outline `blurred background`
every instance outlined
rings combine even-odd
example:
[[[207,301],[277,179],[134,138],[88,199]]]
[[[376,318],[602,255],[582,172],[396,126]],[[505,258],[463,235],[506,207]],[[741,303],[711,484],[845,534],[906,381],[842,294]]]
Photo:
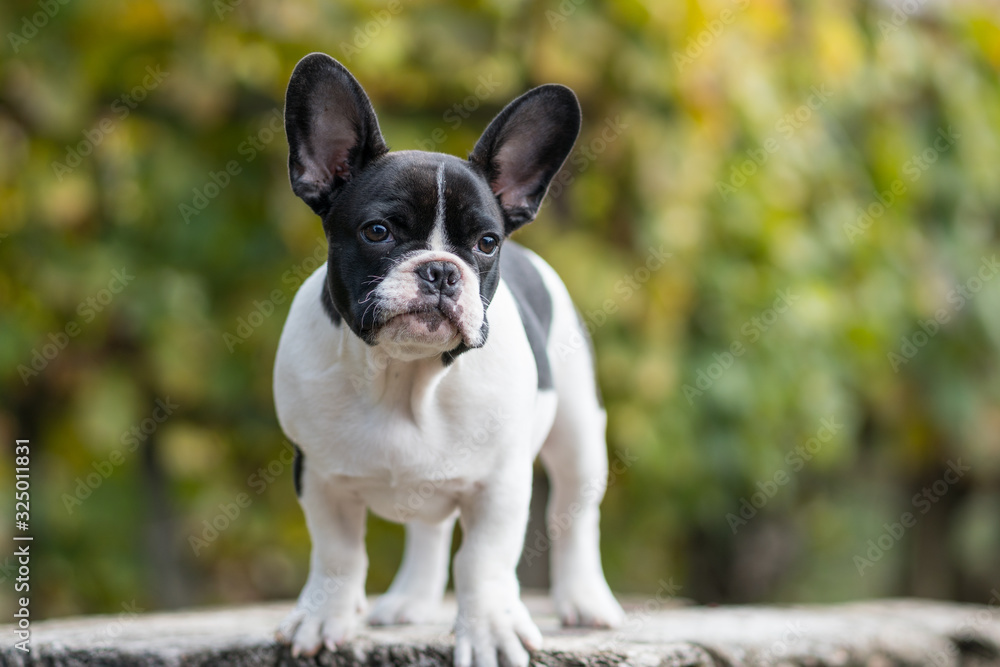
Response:
[[[532,85],[558,81],[574,88],[584,108],[584,132],[537,221],[517,236],[559,270],[592,329],[609,417],[610,486],[602,509],[603,552],[610,585],[623,595],[677,594],[703,603],[832,601],[875,596],[915,595],[987,602],[1000,586],[1000,243],[1000,15],[991,3],[968,2],[551,0],[314,2],[14,0],[0,10],[0,430],[0,478],[12,489],[14,439],[31,439],[32,608],[36,617],[294,597],[305,580],[309,539],[292,487],[290,456],[272,410],[271,371],[279,334],[295,289],[325,258],[319,220],[289,190],[281,112],[287,78],[300,56],[321,49],[345,63],[369,91],[390,146],[466,154],[496,111]],[[402,528],[371,519],[369,591],[384,591],[400,558]],[[543,583],[544,537],[533,524],[526,541],[537,550],[525,581]],[[0,542],[12,544],[13,493],[0,496]],[[12,591],[13,559],[0,554],[4,596]]]

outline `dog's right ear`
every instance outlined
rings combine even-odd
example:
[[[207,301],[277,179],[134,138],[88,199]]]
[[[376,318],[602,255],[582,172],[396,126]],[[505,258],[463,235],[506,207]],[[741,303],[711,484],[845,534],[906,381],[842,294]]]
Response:
[[[293,191],[319,215],[324,218],[330,209],[334,193],[375,159],[388,151],[370,101],[362,87],[345,67],[326,54],[312,53],[301,60],[294,69],[287,89],[285,103],[285,126],[289,147],[289,174]]]

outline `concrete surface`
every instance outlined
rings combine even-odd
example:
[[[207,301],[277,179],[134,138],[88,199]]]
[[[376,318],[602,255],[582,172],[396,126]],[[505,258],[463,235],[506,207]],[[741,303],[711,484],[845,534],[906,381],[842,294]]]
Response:
[[[564,630],[559,627],[547,598],[533,594],[524,596],[545,637],[545,646],[533,655],[533,665],[587,667],[634,665],[638,667],[752,666],[931,665],[939,666],[1000,665],[1000,608],[914,600],[889,600],[825,606],[683,607],[676,600],[625,601],[629,616],[625,627],[614,631]],[[454,607],[451,601],[439,622],[416,626],[364,629],[357,639],[334,653],[325,651],[315,658],[296,660],[272,639],[274,630],[291,604],[274,604],[161,613],[96,616],[33,622],[30,655],[15,649],[14,625],[0,626],[0,665],[87,666],[93,665],[170,666],[214,665],[248,667],[279,665],[450,665],[453,640],[449,630]]]

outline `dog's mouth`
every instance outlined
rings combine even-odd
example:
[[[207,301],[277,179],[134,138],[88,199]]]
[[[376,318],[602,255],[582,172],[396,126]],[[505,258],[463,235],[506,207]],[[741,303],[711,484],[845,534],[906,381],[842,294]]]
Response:
[[[454,318],[450,317],[439,308],[433,307],[424,307],[391,315],[386,322],[386,325],[395,320],[403,320],[412,323],[418,324],[423,327],[430,333],[435,333],[442,327],[450,328],[453,331],[458,329],[458,323]]]
[[[446,307],[427,305],[421,305],[401,312],[386,314],[378,328],[378,338],[381,342],[427,346],[448,350],[458,345],[466,337],[462,331],[459,318],[461,310],[458,306]]]
[[[455,349],[464,343],[469,348],[481,347],[485,336],[485,304],[480,296],[477,276],[464,266],[460,259],[442,253],[436,254],[424,252],[405,260],[389,271],[376,287],[357,302],[365,309],[360,321],[362,336],[370,345],[385,344],[389,347],[396,344],[409,350],[396,355],[412,357],[431,356]],[[459,266],[460,280],[442,284],[444,272],[433,274],[437,283],[418,273],[420,267],[435,262]]]

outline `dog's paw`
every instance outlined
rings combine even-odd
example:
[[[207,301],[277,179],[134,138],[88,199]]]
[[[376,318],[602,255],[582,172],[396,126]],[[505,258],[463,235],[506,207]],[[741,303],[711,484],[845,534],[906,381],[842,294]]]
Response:
[[[602,581],[553,592],[553,598],[557,613],[563,625],[569,627],[614,628],[619,627],[624,623],[625,617],[624,611],[614,597],[606,583]]]
[[[427,596],[408,595],[399,593],[386,593],[377,600],[368,618],[368,622],[372,625],[390,625],[430,623],[441,619],[441,609],[440,602]]]
[[[522,602],[516,597],[503,604],[461,605],[455,628],[454,666],[459,667],[497,667],[498,660],[508,667],[527,667],[529,660],[528,651],[540,648],[543,637]]]
[[[293,657],[306,656],[314,656],[324,645],[331,651],[348,640],[354,635],[366,609],[365,598],[361,596],[355,596],[351,603],[344,605],[342,601],[333,601],[310,605],[306,597],[301,598],[294,610],[282,621],[276,633],[276,639],[281,643],[291,645]]]

